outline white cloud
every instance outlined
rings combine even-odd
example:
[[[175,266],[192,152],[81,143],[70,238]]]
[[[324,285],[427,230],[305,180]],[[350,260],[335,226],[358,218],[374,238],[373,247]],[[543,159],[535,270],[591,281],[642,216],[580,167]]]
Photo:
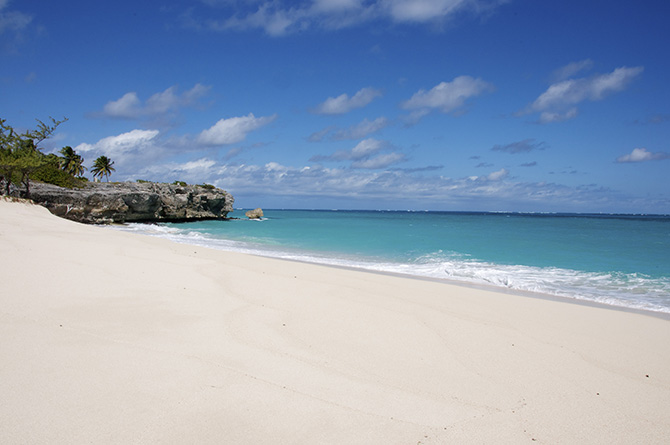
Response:
[[[273,36],[282,36],[287,34],[312,28],[334,30],[358,25],[372,21],[386,20],[396,23],[418,24],[442,22],[460,11],[469,10],[477,14],[487,13],[507,0],[374,0],[370,1],[358,0],[317,0],[299,3],[286,0],[269,0],[260,2],[236,1],[225,2],[231,7],[225,10],[223,19],[217,20],[209,18],[203,20],[194,18],[192,13],[188,13],[184,19],[185,25],[199,29],[203,27],[218,31],[261,29],[267,34]]]
[[[145,112],[152,115],[157,114],[163,114],[182,105],[182,99],[175,94],[176,86],[171,86],[162,92],[156,93],[147,99]]]
[[[208,146],[217,146],[231,144],[239,142],[245,139],[247,134],[272,122],[277,118],[277,115],[256,118],[252,113],[246,116],[236,117],[220,120],[214,125],[208,129],[202,131],[197,138],[197,143]]]
[[[384,11],[396,22],[426,22],[445,17],[454,12],[459,8],[471,3],[476,3],[463,0],[382,0],[379,3]]]
[[[631,153],[617,158],[616,161],[619,163],[629,163],[649,161],[670,159],[670,153],[662,152],[650,152],[645,148],[634,148]]]
[[[442,82],[434,87],[430,90],[420,90],[409,99],[400,105],[405,109],[411,110],[416,109],[425,111],[432,109],[438,109],[444,113],[448,113],[462,107],[467,99],[480,95],[484,92],[492,90],[493,86],[485,81],[468,76],[458,76],[450,82]]]
[[[382,95],[381,91],[367,87],[369,88],[364,88],[355,93],[353,97],[350,98],[346,93],[336,97],[330,97],[316,107],[314,112],[318,114],[343,114],[351,111],[357,108],[361,108],[367,105],[376,98]]]
[[[135,118],[139,117],[142,111],[141,108],[141,103],[136,93],[134,92],[130,92],[125,94],[117,100],[108,102],[103,108],[103,114],[109,117],[122,118]]]
[[[181,164],[179,168],[184,171],[205,170],[210,169],[216,165],[216,162],[212,160],[206,158],[202,158],[202,159],[191,161]]]
[[[350,150],[339,150],[330,155],[318,155],[314,156],[309,160],[312,162],[329,162],[352,161],[351,167],[357,169],[381,169],[405,161],[405,155],[398,152],[394,152],[378,154],[381,151],[389,147],[388,143],[371,138],[360,142]]]
[[[487,180],[492,181],[497,181],[501,180],[505,178],[509,175],[509,171],[503,168],[503,169],[490,173],[486,178]]]
[[[142,130],[137,129],[114,136],[106,137],[93,144],[83,143],[75,147],[75,151],[85,154],[89,153],[95,157],[102,155],[110,157],[112,160],[121,164],[127,161],[131,156],[149,156],[155,148],[156,139],[159,134],[159,130]]]
[[[586,78],[564,80],[553,84],[532,103],[524,113],[542,112],[539,122],[543,123],[560,121],[570,119],[577,115],[577,109],[573,106],[587,100],[592,101],[601,100],[611,94],[625,89],[631,81],[643,72],[643,67],[620,67],[609,73]]]
[[[102,115],[113,118],[134,119],[142,117],[154,117],[177,111],[179,108],[186,107],[196,106],[199,100],[206,95],[210,88],[201,84],[197,84],[192,88],[179,95],[177,86],[172,86],[161,92],[154,94],[148,98],[143,105],[136,92],[130,92],[126,93],[120,98],[114,101],[108,102],[103,108]]]

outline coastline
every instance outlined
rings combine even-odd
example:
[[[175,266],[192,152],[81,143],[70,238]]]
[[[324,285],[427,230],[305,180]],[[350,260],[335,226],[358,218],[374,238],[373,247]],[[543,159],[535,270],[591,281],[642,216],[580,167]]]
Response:
[[[566,224],[554,218],[550,221],[524,216],[514,220],[501,218],[497,214],[463,218],[450,212],[431,212],[420,216],[380,217],[368,217],[379,212],[345,212],[346,216],[333,216],[340,212],[296,211],[294,222],[289,211],[277,211],[263,225],[256,222],[172,224],[160,225],[129,224],[119,230],[151,235],[177,242],[275,258],[449,280],[461,283],[495,286],[499,289],[564,297],[570,300],[588,300],[615,306],[670,314],[670,270],[665,247],[670,247],[662,228],[668,224],[650,220],[622,222],[573,216]],[[581,239],[589,236],[589,245],[581,244]],[[626,238],[631,231],[639,235]],[[353,232],[346,228],[356,226]]]
[[[472,442],[486,443],[663,442],[670,434],[667,406],[670,401],[670,322],[655,314],[529,296],[471,285],[226,252],[79,224],[57,218],[40,207],[0,200],[0,278],[4,288],[0,301],[0,352],[5,364],[0,367],[0,437],[3,441],[40,443],[101,442],[300,443],[419,443]]]
[[[608,310],[621,311],[670,321],[670,313],[658,311],[604,303],[590,300],[554,295],[546,293],[507,288],[490,284],[474,283],[447,278],[440,278],[371,269],[360,267],[335,264],[321,263],[298,259],[267,256],[254,253],[241,253],[242,255],[300,264],[313,265],[355,272],[374,274],[402,279],[424,281],[443,284],[447,286],[461,287],[488,292],[504,294],[527,298],[533,298],[567,304],[572,304]],[[222,249],[223,252],[230,252]]]
[[[356,272],[368,273],[411,280],[427,281],[437,283],[441,283],[448,286],[462,287],[489,292],[505,294],[527,298],[534,298],[568,304],[572,304],[609,310],[621,311],[658,318],[670,321],[670,312],[664,312],[619,305],[609,304],[590,300],[554,295],[547,293],[537,292],[508,288],[491,284],[475,283],[448,278],[440,278],[409,274],[351,266],[313,262],[298,259],[267,256],[251,253],[242,254],[262,258],[268,258],[279,261],[295,262],[301,264],[317,265]]]

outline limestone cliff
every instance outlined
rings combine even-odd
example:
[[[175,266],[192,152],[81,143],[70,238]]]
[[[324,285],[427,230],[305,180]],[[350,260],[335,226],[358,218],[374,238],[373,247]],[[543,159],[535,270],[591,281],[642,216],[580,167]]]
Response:
[[[212,219],[224,219],[233,209],[234,198],[226,191],[208,186],[167,184],[146,182],[129,183],[88,183],[85,187],[76,189],[67,189],[48,184],[36,183],[31,184],[31,199],[50,210],[55,215],[83,223],[102,224],[132,222],[179,222]]]

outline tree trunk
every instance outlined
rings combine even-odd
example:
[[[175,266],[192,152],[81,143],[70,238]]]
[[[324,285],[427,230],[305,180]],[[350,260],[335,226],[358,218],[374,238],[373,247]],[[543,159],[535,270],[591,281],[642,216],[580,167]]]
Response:
[[[29,175],[27,172],[22,179],[22,182],[26,188],[25,194],[24,198],[29,199],[30,199],[30,180]]]

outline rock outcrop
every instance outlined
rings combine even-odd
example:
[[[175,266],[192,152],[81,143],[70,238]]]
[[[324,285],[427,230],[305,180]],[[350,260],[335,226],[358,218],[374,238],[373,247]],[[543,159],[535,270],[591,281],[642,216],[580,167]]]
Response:
[[[234,198],[226,191],[209,186],[168,184],[162,183],[139,182],[135,183],[88,183],[84,188],[70,189],[42,183],[32,183],[31,188],[31,199],[50,210],[52,214],[83,223],[103,224],[133,222],[180,222],[213,219],[225,219],[228,213],[233,211]]]
[[[245,216],[246,216],[250,219],[259,219],[263,217],[263,212],[261,208],[256,208],[256,209],[245,212]]]

